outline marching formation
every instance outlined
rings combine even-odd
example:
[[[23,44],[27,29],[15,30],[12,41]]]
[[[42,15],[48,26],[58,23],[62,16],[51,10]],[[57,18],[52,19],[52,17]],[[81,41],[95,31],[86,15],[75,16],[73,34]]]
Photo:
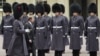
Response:
[[[12,5],[8,3],[4,3],[3,8],[4,15],[2,19],[1,27],[1,31],[3,35],[4,39],[3,45],[3,49],[7,50],[6,51],[6,56],[30,56],[30,53],[32,53],[32,56],[45,56],[45,53],[49,53],[50,50],[54,50],[55,52],[54,56],[62,56],[62,55],[65,51],[65,46],[68,45],[70,46],[70,48],[73,52],[72,51],[73,56],[80,56],[81,44],[82,46],[83,42],[82,36],[84,35],[86,38],[86,50],[89,52],[90,56],[97,56],[97,51],[99,51],[99,42],[98,38],[100,33],[100,23],[97,15],[97,7],[95,3],[91,3],[88,8],[88,16],[86,20],[84,22],[83,16],[82,18],[81,13],[82,9],[80,5],[76,3],[74,3],[70,6],[71,16],[69,20],[68,19],[67,17],[63,15],[65,12],[65,6],[62,4],[56,3],[52,5],[52,11],[54,14],[54,16],[48,16],[51,10],[51,9],[50,5],[46,3],[42,4],[35,4],[37,5],[31,4],[21,3],[14,2]],[[70,41],[68,38],[69,35]],[[37,53],[36,51],[37,49]]]

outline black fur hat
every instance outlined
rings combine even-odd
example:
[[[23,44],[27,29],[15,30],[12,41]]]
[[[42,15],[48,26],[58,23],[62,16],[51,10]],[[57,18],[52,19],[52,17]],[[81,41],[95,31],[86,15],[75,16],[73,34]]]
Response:
[[[81,6],[79,4],[75,3],[73,3],[70,8],[71,9],[71,13],[72,13],[76,12],[80,14],[82,10]]]
[[[19,2],[14,2],[12,5],[12,9],[14,10],[15,5],[19,4],[17,3]]]
[[[44,13],[44,6],[42,4],[38,4],[35,6],[35,10],[36,14],[41,13],[42,16]]]
[[[25,3],[20,4],[22,5],[23,9],[24,12],[28,13],[28,5]]]
[[[60,4],[56,3],[52,6],[52,10],[54,12],[52,13],[61,12],[61,8]]]
[[[9,12],[11,13],[12,12],[11,5],[8,3],[4,3],[3,7],[3,11],[4,13]]]
[[[19,3],[18,2],[14,2],[12,5],[12,7],[13,9],[15,5]]]
[[[23,8],[21,4],[17,4],[16,6],[15,4],[13,15],[14,13],[14,18],[19,20],[23,13]]]
[[[45,11],[46,12],[49,14],[50,12],[50,5],[45,3],[44,5],[43,3]]]
[[[60,4],[61,8],[61,12],[65,13],[65,6],[62,4]]]
[[[88,8],[88,12],[91,13],[92,12],[97,13],[97,7],[95,3],[91,3]]]
[[[29,4],[28,7],[29,12],[33,12],[34,15],[35,10],[35,6],[33,4]]]

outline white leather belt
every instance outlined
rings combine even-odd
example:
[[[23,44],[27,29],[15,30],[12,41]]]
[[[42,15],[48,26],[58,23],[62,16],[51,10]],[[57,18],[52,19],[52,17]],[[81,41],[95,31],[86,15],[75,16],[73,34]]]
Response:
[[[5,28],[12,28],[14,26],[2,26]]]
[[[88,27],[88,29],[96,29],[96,27]]]
[[[62,28],[62,26],[53,26],[53,28]]]
[[[71,29],[79,29],[79,27],[71,27]]]
[[[36,29],[45,29],[45,27],[36,27]]]

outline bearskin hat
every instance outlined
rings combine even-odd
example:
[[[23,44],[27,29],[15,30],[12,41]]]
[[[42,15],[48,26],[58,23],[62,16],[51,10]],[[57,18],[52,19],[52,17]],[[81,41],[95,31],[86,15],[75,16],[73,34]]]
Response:
[[[33,12],[34,15],[35,10],[35,6],[33,4],[29,4],[28,7],[29,12]]]
[[[14,10],[15,5],[19,4],[17,3],[19,2],[14,2],[12,5],[12,9]]]
[[[11,13],[12,12],[11,5],[8,3],[4,3],[3,7],[3,11],[4,13],[9,12]]]
[[[91,3],[88,8],[88,12],[91,13],[92,12],[97,13],[97,7],[95,3]]]
[[[71,13],[72,13],[76,12],[80,14],[82,10],[81,6],[79,4],[75,3],[73,3],[70,8],[71,9]]]
[[[52,6],[52,10],[54,12],[52,13],[61,12],[61,8],[60,4],[56,3]]]
[[[38,4],[35,6],[35,10],[36,14],[41,13],[42,16],[44,13],[44,6],[42,4]]]
[[[16,6],[15,4],[13,15],[14,13],[14,18],[19,20],[23,13],[23,8],[21,4],[17,4]]]
[[[50,12],[50,5],[45,3],[44,5],[43,3],[45,11],[46,12],[49,14]]]
[[[60,4],[61,8],[61,12],[65,13],[65,6],[62,4]]]
[[[20,4],[22,5],[23,9],[24,12],[28,13],[28,5],[25,3]]]

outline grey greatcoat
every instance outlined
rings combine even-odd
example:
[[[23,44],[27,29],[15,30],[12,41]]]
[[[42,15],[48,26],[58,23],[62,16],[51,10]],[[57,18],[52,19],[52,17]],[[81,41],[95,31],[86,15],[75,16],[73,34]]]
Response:
[[[50,28],[50,22],[51,18],[48,16],[44,16],[45,21],[47,25],[47,37],[45,43],[45,49],[50,49],[51,42],[51,38],[50,33],[51,35]]]
[[[28,21],[28,16],[26,15],[27,16],[22,16],[21,18],[21,22],[25,25]]]
[[[57,51],[61,51],[65,50],[65,43],[66,43],[65,39],[67,38],[68,28],[68,22],[67,18],[64,17],[64,16],[58,15],[60,16],[56,16],[52,17],[51,24],[50,28],[51,26],[52,39],[51,45],[51,49]]]
[[[34,24],[35,30],[35,43],[36,49],[40,50],[44,50],[45,48],[45,42],[47,38],[47,23],[46,25],[44,17],[35,17],[35,26]]]
[[[84,35],[83,34],[84,26],[84,18],[83,20],[82,16],[72,16],[69,23],[69,29],[70,43],[70,49],[76,50],[80,50],[81,48],[81,40],[80,36]]]
[[[87,37],[86,40],[86,50],[89,51],[98,51],[99,49],[99,43],[97,38],[99,35],[99,30],[100,32],[99,28],[100,30],[100,24],[99,20],[97,16],[89,16],[86,21],[85,24],[85,36]]]
[[[3,43],[3,49],[8,49],[9,44],[12,38],[13,30],[13,25],[14,17],[11,15],[6,15],[8,16],[4,16],[2,20],[1,26],[1,30],[3,34],[4,38]]]
[[[8,49],[7,55],[12,56],[23,56],[28,55],[27,49],[26,42],[24,34],[25,33],[24,26],[20,20],[15,20],[13,24],[14,26],[13,25],[14,31],[13,36]]]

